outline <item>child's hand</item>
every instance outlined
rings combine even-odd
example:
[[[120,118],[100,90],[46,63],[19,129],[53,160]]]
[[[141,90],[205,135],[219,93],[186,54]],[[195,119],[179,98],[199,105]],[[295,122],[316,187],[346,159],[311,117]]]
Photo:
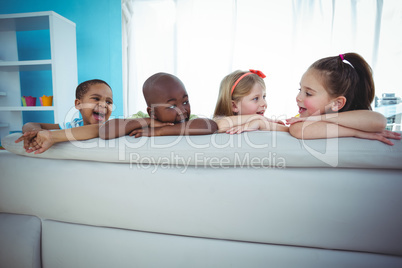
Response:
[[[160,132],[158,131],[162,128],[160,127],[149,127],[147,128],[141,128],[133,130],[130,134],[129,132],[129,136],[133,136],[136,138],[142,137],[143,136],[147,137],[156,136],[160,136]]]
[[[378,140],[388,145],[393,145],[395,144],[389,140],[392,139],[401,140],[401,134],[399,133],[386,130],[383,131],[379,133],[373,133],[361,131],[357,131],[355,137],[360,138],[374,140]]]
[[[246,123],[242,125],[236,126],[231,128],[226,131],[227,134],[239,134],[243,132],[255,131],[259,129],[260,127],[260,120],[253,120],[253,121]]]
[[[279,120],[274,120],[266,117],[262,117],[265,118],[263,119],[269,122],[275,123],[278,124],[285,125],[285,123],[283,121]]]
[[[25,151],[28,153],[34,152],[36,154],[42,153],[49,149],[54,143],[53,138],[52,140],[51,132],[47,130],[42,130],[44,131],[39,131],[36,136],[36,137],[30,145],[30,149],[29,147],[28,150]]]
[[[302,122],[306,120],[306,118],[295,117],[291,117],[293,118],[286,119],[286,123],[287,125],[291,125],[295,123]]]
[[[23,147],[26,151],[29,150],[30,147],[32,147],[32,143],[37,135],[38,131],[27,131],[29,132],[25,132],[21,137],[16,140],[15,139],[15,143],[19,143],[19,142],[23,141]]]
[[[161,127],[169,125],[174,125],[174,123],[163,123],[157,120],[153,119],[151,119],[149,126],[149,127],[154,128]]]
[[[383,135],[382,136],[390,139],[401,140],[401,133],[391,131],[387,130],[385,130],[379,134]]]
[[[291,125],[295,123],[309,121],[314,122],[321,121],[322,119],[321,115],[315,115],[317,116],[301,117],[294,117],[287,119],[286,120],[286,124]]]

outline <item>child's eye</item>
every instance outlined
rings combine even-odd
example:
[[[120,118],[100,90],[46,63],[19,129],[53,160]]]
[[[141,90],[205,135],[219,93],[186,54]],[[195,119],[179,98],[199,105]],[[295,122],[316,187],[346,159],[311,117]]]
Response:
[[[112,105],[114,103],[111,101],[107,101],[105,102],[109,105]]]
[[[183,105],[188,105],[189,103],[189,101],[185,101],[184,100]]]
[[[178,106],[174,105],[172,105],[167,108],[174,109]]]
[[[98,101],[101,99],[97,97],[93,97],[92,99]]]
[[[265,100],[266,99],[266,95],[263,95],[263,99]]]
[[[311,96],[313,95],[308,92],[306,92],[306,96]]]
[[[260,98],[256,97],[252,100],[258,101],[258,99]]]

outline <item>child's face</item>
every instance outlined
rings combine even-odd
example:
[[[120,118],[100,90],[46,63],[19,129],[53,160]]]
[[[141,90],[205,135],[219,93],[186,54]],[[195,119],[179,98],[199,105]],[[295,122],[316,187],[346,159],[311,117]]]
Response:
[[[155,86],[154,91],[154,96],[151,102],[153,107],[148,107],[148,112],[152,118],[165,123],[181,123],[189,120],[190,115],[191,111],[187,93],[183,85],[179,82],[175,80],[170,77],[164,77],[162,81],[158,81],[158,85]]]
[[[102,83],[91,85],[88,91],[82,98],[76,100],[76,107],[80,112],[83,119],[84,125],[94,124],[98,124],[107,121],[111,115],[113,103],[113,97],[111,89],[106,85]]]
[[[324,114],[332,111],[330,104],[332,99],[326,90],[322,82],[319,71],[313,69],[309,69],[303,76],[300,83],[300,91],[296,98],[297,104],[299,107],[299,111],[300,117],[308,117],[308,116]]]
[[[266,95],[265,90],[259,83],[255,83],[250,92],[247,96],[245,96],[238,101],[232,101],[232,111],[238,115],[246,115],[257,114],[264,115],[265,111],[267,107],[267,103],[265,99]]]

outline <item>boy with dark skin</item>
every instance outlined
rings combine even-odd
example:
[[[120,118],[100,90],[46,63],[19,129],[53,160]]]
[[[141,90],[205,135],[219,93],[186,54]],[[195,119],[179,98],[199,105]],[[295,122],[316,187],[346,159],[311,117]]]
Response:
[[[143,92],[147,105],[147,111],[150,117],[148,118],[124,119],[116,119],[110,120],[103,124],[99,130],[99,136],[103,139],[111,139],[126,135],[138,137],[145,136],[191,135],[206,135],[211,134],[217,131],[217,124],[212,120],[204,118],[197,118],[189,121],[191,111],[187,93],[183,84],[176,76],[165,73],[157,73],[148,78],[143,85]]]

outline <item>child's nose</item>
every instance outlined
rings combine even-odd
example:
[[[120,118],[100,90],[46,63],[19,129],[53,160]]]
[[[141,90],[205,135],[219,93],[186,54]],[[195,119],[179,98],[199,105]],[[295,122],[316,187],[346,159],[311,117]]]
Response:
[[[99,101],[98,105],[101,107],[106,109],[108,106],[106,101]]]
[[[181,106],[178,106],[178,113],[181,115],[187,113],[187,112],[184,106],[183,105],[179,105]]]
[[[299,92],[296,97],[296,101],[300,101],[298,102],[302,101],[302,96],[301,92]]]

